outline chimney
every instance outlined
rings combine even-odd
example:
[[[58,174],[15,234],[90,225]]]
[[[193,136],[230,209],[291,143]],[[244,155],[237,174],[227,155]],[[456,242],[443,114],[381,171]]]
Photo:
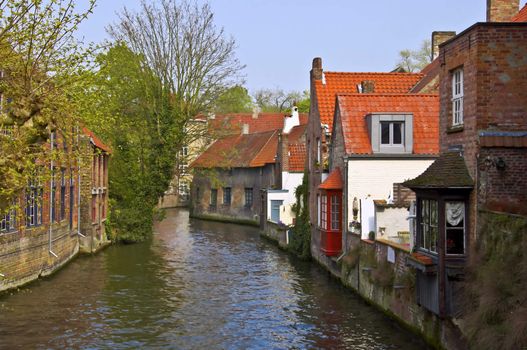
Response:
[[[242,126],[242,134],[244,135],[249,134],[249,124],[244,123]]]
[[[360,92],[365,93],[374,93],[375,91],[375,82],[371,80],[366,80],[361,82],[362,91]]]
[[[252,119],[258,119],[259,113],[260,110],[258,106],[254,106],[253,108]]]
[[[510,22],[513,16],[517,14],[519,10],[519,0],[487,0],[487,22]]]
[[[433,33],[432,31],[431,46],[431,55],[432,55],[431,59],[432,61],[439,56],[439,45],[440,45],[456,35],[456,31],[434,31]]]
[[[313,80],[320,80],[323,78],[322,59],[319,57],[315,57],[317,58],[314,58],[312,63],[311,78]]]
[[[291,114],[291,116],[287,116],[284,118],[284,122],[283,133],[287,134],[291,131],[294,126],[296,126],[300,125],[299,117],[298,108],[297,106],[293,106]]]

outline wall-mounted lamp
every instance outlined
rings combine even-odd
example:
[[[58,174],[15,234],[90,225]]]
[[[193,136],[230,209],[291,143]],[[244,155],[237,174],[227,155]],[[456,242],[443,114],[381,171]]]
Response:
[[[493,166],[498,170],[502,171],[505,170],[506,166],[506,164],[505,160],[501,157],[491,158],[493,157],[487,156],[484,161],[485,167],[488,169]]]

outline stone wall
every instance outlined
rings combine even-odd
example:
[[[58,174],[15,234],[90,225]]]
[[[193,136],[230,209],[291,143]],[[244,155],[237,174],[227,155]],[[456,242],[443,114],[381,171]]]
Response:
[[[260,232],[263,236],[275,242],[282,248],[287,248],[287,241],[286,237],[287,233],[287,229],[284,225],[279,225],[270,221],[267,221],[264,226],[263,230]]]
[[[275,172],[273,164],[269,164],[264,167],[223,169],[196,169],[193,179],[191,191],[191,198],[192,202],[191,211],[191,216],[202,216],[207,215],[212,217],[248,220],[259,222],[261,216],[263,212],[262,202],[264,201],[261,190],[274,187],[275,181]],[[231,187],[231,204],[223,204],[223,192],[225,187]],[[253,202],[251,206],[246,206],[245,201],[245,188],[252,188]],[[217,189],[217,202],[215,207],[211,205],[211,189]]]
[[[49,252],[50,248],[49,241],[50,241],[49,224],[42,225],[31,229],[27,229],[22,232],[18,231],[0,235],[0,273],[5,276],[0,278],[0,291],[18,287],[34,280],[41,276],[49,275],[66,263],[78,253],[79,249],[79,243],[76,232],[70,231],[68,221],[54,224],[51,235],[51,249],[58,257]]]
[[[362,240],[358,234],[348,232],[345,241],[348,253],[337,262],[337,258],[330,259],[315,255],[316,260],[342,281],[342,283],[353,290],[368,301],[390,316],[398,320],[421,335],[432,345],[438,348],[457,349],[466,349],[466,343],[458,327],[449,320],[442,320],[416,303],[415,280],[415,271],[405,263],[410,252],[395,244],[388,243],[390,242]]]

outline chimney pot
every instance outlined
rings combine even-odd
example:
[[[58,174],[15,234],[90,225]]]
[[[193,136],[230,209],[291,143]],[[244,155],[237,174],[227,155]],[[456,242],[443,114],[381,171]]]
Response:
[[[247,135],[249,132],[249,124],[244,123],[242,127],[242,134]]]
[[[361,82],[362,89],[362,93],[374,93],[375,91],[375,82],[371,80],[366,80]]]
[[[312,63],[311,78],[315,80],[320,80],[323,78],[322,59],[319,57],[315,57],[317,58],[314,58]]]

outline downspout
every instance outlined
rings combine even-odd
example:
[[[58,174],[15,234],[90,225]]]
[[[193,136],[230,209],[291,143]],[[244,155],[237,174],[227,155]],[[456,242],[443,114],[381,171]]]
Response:
[[[77,143],[79,152],[78,157],[78,189],[77,193],[78,193],[77,224],[77,234],[82,237],[85,238],[87,237],[85,235],[81,233],[81,158],[80,154],[81,150],[80,139],[80,133],[78,125],[77,127]]]
[[[52,233],[53,219],[52,215],[53,213],[52,209],[54,206],[54,202],[53,204],[50,200],[49,213],[49,253],[53,255],[56,259],[59,256],[53,252],[52,249]],[[53,154],[51,159],[50,166],[51,173],[50,190],[50,197],[53,192],[54,180],[54,173],[53,169],[54,165],[53,158]],[[54,147],[54,132],[51,132],[50,138],[51,148],[51,154],[53,153]],[[53,201],[54,199],[54,195],[52,199]]]

